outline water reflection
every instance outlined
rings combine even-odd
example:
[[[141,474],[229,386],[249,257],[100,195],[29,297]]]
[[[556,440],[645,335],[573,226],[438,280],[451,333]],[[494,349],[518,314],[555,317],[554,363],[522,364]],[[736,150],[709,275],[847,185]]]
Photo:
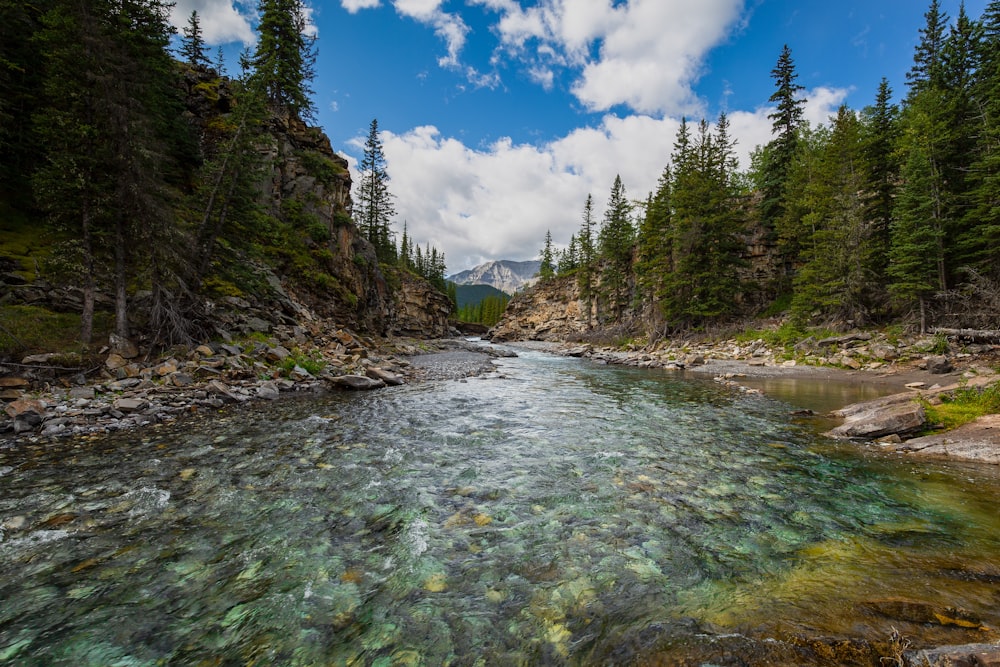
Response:
[[[787,420],[788,405],[766,398],[742,396],[709,383],[529,353],[502,363],[504,376],[269,404],[266,413],[239,410],[207,420],[134,434],[0,450],[0,663],[65,665],[231,663],[302,665],[329,664],[671,664],[808,663],[823,651],[800,648],[819,637],[885,639],[896,626],[918,642],[953,643],[988,640],[999,623],[1000,524],[993,504],[1000,486],[990,473],[938,464],[911,466],[826,440]]]

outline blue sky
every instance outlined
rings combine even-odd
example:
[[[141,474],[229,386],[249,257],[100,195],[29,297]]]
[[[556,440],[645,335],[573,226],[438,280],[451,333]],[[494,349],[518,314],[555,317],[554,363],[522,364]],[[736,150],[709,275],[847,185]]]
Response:
[[[857,110],[872,102],[881,77],[887,77],[898,101],[906,94],[905,78],[929,1],[917,0],[845,0],[833,2],[774,0],[306,0],[320,49],[314,86],[318,122],[330,137],[334,148],[356,165],[372,118],[378,118],[397,212],[397,231],[405,222],[412,237],[444,251],[450,274],[491,259],[527,259],[537,256],[547,229],[561,245],[579,228],[584,201],[592,193],[599,219],[616,173],[621,175],[629,197],[643,200],[666,166],[680,117],[714,120],[723,109],[728,114],[744,163],[751,148],[769,140],[768,98],[774,90],[770,73],[784,43],[790,46],[807,102],[806,114],[812,123],[824,122],[842,102]],[[233,70],[241,47],[253,44],[256,2],[249,0],[177,0],[173,21],[181,27],[192,10],[198,10],[208,44],[222,46]],[[978,19],[989,0],[966,0],[966,12]],[[954,19],[960,0],[941,0],[941,7]]]

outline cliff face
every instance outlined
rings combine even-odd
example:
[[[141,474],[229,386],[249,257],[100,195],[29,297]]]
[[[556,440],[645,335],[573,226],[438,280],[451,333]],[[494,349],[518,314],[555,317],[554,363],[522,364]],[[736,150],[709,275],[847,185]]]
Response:
[[[560,341],[572,339],[588,330],[586,303],[580,300],[576,280],[571,277],[540,282],[516,296],[510,301],[502,319],[490,332],[489,337],[495,341],[530,340]]]

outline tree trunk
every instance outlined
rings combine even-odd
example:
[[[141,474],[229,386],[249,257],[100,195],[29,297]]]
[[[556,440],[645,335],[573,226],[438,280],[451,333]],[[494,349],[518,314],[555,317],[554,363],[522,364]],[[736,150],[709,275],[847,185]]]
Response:
[[[937,334],[977,343],[996,344],[1000,344],[1000,330],[987,330],[965,329],[943,328],[931,328],[930,334]]]
[[[125,221],[119,214],[115,228],[115,278],[115,334],[126,341],[129,337],[126,268],[126,260],[125,233],[124,229]]]
[[[84,267],[82,288],[83,292],[83,305],[81,315],[81,344],[89,346],[93,338],[93,320],[95,300],[95,282],[94,273],[95,269],[90,224],[90,210],[89,201],[84,199],[81,215],[82,238],[84,258],[83,256]]]

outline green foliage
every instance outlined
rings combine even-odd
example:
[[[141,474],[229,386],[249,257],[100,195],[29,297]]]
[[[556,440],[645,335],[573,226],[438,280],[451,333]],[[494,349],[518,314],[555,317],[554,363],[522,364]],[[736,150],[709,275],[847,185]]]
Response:
[[[1000,413],[1000,383],[995,383],[985,388],[975,388],[967,387],[956,390],[950,395],[942,395],[940,404],[936,405],[925,403],[925,411],[928,423],[942,426],[947,430],[953,429],[973,421],[985,415]]]
[[[0,357],[14,357],[19,361],[21,356],[34,353],[67,352],[78,352],[84,349],[81,345],[79,335],[81,326],[80,315],[76,313],[57,313],[41,307],[25,305],[0,305]],[[110,313],[100,312],[95,313],[94,326],[96,338],[105,340],[112,329],[112,318]]]
[[[316,178],[319,182],[328,187],[332,186],[338,177],[342,176],[346,171],[337,163],[318,152],[309,150],[302,150],[296,154],[302,165],[310,175]]]
[[[798,324],[792,321],[787,321],[778,328],[758,329],[747,330],[738,334],[735,338],[739,343],[747,343],[762,339],[767,345],[788,350],[796,344],[810,335],[807,331]]]
[[[312,93],[309,82],[313,79],[316,53],[313,41],[305,33],[307,22],[304,3],[300,0],[260,0],[258,10],[261,17],[259,28],[259,39],[251,61],[255,83],[263,90],[272,108],[283,109],[296,116],[308,119],[314,115],[314,105],[310,97]]]
[[[298,349],[295,349],[290,356],[286,357],[279,365],[282,370],[287,374],[291,373],[297,365],[312,375],[317,375],[323,371],[327,364],[318,354],[313,356],[308,356]]]
[[[479,303],[468,303],[458,309],[457,320],[464,322],[482,324],[488,326],[493,326],[501,319],[510,299],[506,294],[500,293],[500,295],[485,296]]]
[[[389,176],[386,170],[385,159],[379,134],[377,119],[372,119],[363,157],[360,164],[361,178],[358,184],[354,210],[359,228],[366,237],[375,247],[379,261],[390,263],[397,261],[394,233],[391,229],[391,222],[395,214],[392,195],[388,189]]]

